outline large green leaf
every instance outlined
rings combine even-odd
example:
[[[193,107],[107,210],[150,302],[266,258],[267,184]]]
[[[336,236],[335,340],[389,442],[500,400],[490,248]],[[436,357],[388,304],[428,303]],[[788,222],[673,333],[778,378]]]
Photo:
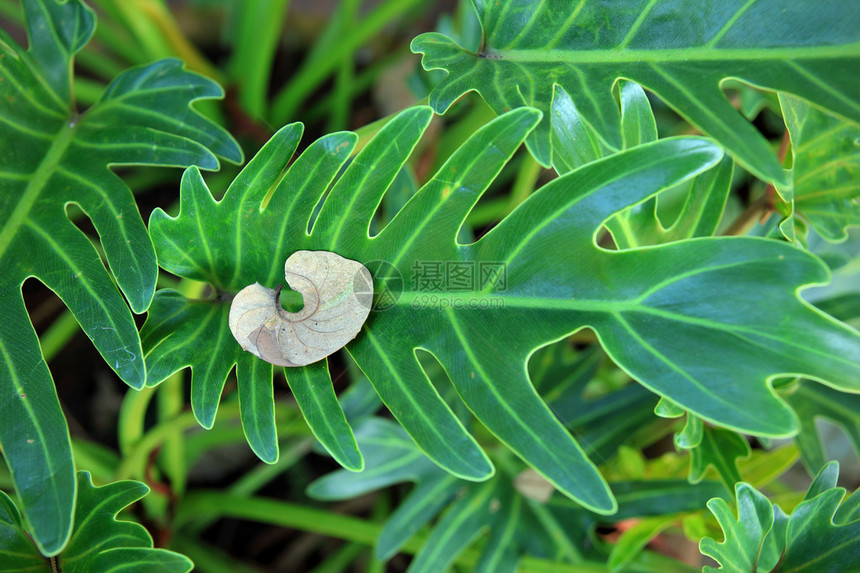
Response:
[[[458,244],[455,239],[467,214],[541,116],[525,107],[500,116],[470,137],[377,236],[368,236],[368,227],[378,203],[430,120],[431,109],[417,106],[394,117],[356,157],[328,193],[315,221],[310,215],[352,149],[354,134],[336,133],[316,141],[283,173],[298,142],[299,126],[285,126],[248,165],[217,203],[193,167],[183,177],[181,211],[174,219],[157,210],[149,223],[161,266],[170,272],[212,284],[217,294],[208,301],[187,301],[171,290],[157,294],[142,335],[152,385],[184,366],[192,367],[192,406],[204,426],[211,425],[226,376],[238,360],[250,360],[226,329],[230,295],[256,281],[271,289],[279,284],[285,258],[297,249],[328,250],[361,262],[382,260],[399,271],[399,294],[371,316],[347,348],[391,412],[429,457],[455,475],[480,481],[493,471],[485,456],[428,379],[415,357],[416,348],[430,352],[444,367],[461,399],[487,428],[562,491],[595,511],[611,512],[615,505],[598,471],[532,388],[525,365],[533,350],[590,325],[612,359],[644,385],[707,420],[750,433],[785,436],[797,430],[794,414],[768,387],[768,379],[783,372],[802,373],[843,390],[860,391],[860,334],[800,302],[794,291],[802,285],[827,280],[826,270],[816,258],[778,242],[749,238],[702,238],[649,248],[610,252],[596,246],[593,235],[610,216],[719,164],[723,154],[712,142],[699,138],[673,138],[642,145],[593,162],[545,185],[475,244]],[[345,467],[360,469],[360,460],[323,366],[312,370],[290,369],[286,375],[316,436]],[[447,283],[442,291],[431,274],[441,268]],[[377,293],[392,293],[391,282],[376,285]],[[243,417],[257,415],[256,409],[243,406]],[[314,400],[302,398],[312,384]]]
[[[709,509],[713,512],[724,532],[725,540],[720,543],[709,537],[700,541],[700,551],[720,562],[721,568],[704,567],[706,573],[728,572],[747,573],[751,571],[774,572],[812,571],[826,573],[838,573],[855,569],[860,559],[860,520],[833,519],[843,503],[845,490],[836,486],[838,463],[832,462],[820,470],[803,500],[788,517],[764,496],[746,483],[737,484],[738,514],[736,519],[724,499],[714,499],[708,502]]]
[[[127,71],[116,78],[96,104],[81,114],[76,110],[71,85],[73,57],[89,40],[95,25],[93,12],[78,0],[60,4],[53,0],[26,0],[24,4],[30,47],[26,52],[1,30],[0,40],[0,214],[0,313],[3,317],[0,346],[0,440],[34,537],[45,554],[54,554],[63,547],[70,529],[75,486],[68,432],[38,340],[22,300],[21,285],[28,277],[36,277],[61,298],[111,368],[128,384],[139,389],[145,381],[145,367],[133,317],[122,295],[136,313],[146,310],[153,295],[157,273],[155,254],[129,188],[108,168],[119,164],[198,165],[211,170],[219,166],[214,153],[238,162],[241,152],[227,133],[189,108],[194,99],[221,97],[223,91],[210,80],[183,70],[179,60],[164,61]],[[113,278],[108,273],[91,242],[66,216],[67,204],[75,203],[89,216],[99,235]]]
[[[847,122],[843,119],[817,109],[804,100],[780,93],[779,100],[791,140],[793,161],[790,188],[779,190],[792,209],[791,218],[797,215],[809,221],[820,235],[829,241],[842,241],[847,239],[846,229],[850,226],[860,226],[860,127]],[[785,232],[792,239],[794,232]]]
[[[719,166],[695,178],[629,209],[613,217],[607,224],[617,248],[622,249],[672,242],[684,239],[714,235],[720,220],[729,194],[733,171],[733,162],[726,156]],[[551,128],[554,145],[554,167],[560,173],[565,173],[590,161],[614,152],[599,145],[598,137],[579,113],[570,95],[561,86],[555,86],[551,109],[553,120]],[[657,125],[648,98],[642,87],[633,82],[621,81],[619,85],[620,121],[623,149],[657,140]],[[670,196],[682,204],[676,217],[668,225],[664,225],[658,213],[658,201]]]
[[[520,556],[525,554],[581,561],[581,548],[592,545],[596,527],[607,519],[559,496],[538,503],[512,487],[515,476],[506,471],[486,482],[476,484],[455,478],[431,462],[393,421],[377,418],[368,418],[356,423],[356,436],[366,460],[366,468],[361,472],[335,471],[312,482],[307,491],[314,498],[326,500],[349,499],[399,482],[410,481],[417,483],[409,494],[387,518],[376,542],[376,553],[379,559],[389,559],[421,529],[429,526],[430,532],[408,571],[442,572],[487,529],[487,535],[475,571],[514,571]],[[683,480],[649,480],[612,484],[619,503],[619,511],[614,520],[696,511],[709,499],[720,494],[719,483],[705,482],[691,486]],[[604,416],[603,429],[609,433],[630,434],[624,429],[617,430],[611,416]],[[603,559],[601,552],[593,551],[586,556]],[[627,558],[633,559],[639,551],[631,551]],[[540,543],[533,541],[537,530]],[[507,468],[516,472],[521,466]]]
[[[121,481],[94,488],[89,472],[80,471],[77,475],[78,486],[74,528],[66,550],[55,558],[58,569],[54,569],[34,545],[23,525],[17,509],[9,497],[0,491],[0,571],[13,573],[62,571],[68,573],[156,571],[168,573],[186,573],[194,566],[188,558],[171,551],[153,548],[153,540],[145,528],[137,523],[115,519],[119,512],[148,493],[149,488],[142,483],[134,481]]]
[[[440,33],[423,34],[413,41],[412,51],[423,54],[424,69],[445,69],[449,75],[433,89],[429,102],[440,114],[467,91],[476,90],[497,113],[526,104],[549,112],[554,84],[562,85],[605,147],[619,149],[622,144],[617,107],[612,96],[613,85],[619,78],[632,79],[660,96],[665,102],[701,130],[717,139],[731,154],[754,173],[765,180],[787,183],[786,175],[763,137],[733,108],[721,91],[721,83],[729,77],[763,88],[792,93],[860,124],[860,85],[848,70],[856,68],[860,54],[860,8],[854,3],[806,3],[782,0],[752,2],[712,0],[694,5],[678,0],[638,0],[619,4],[592,0],[573,4],[565,0],[502,2],[474,0],[483,29],[483,46],[474,54]],[[526,144],[543,166],[554,163],[550,123],[556,119],[548,115]]]
[[[817,418],[825,418],[841,427],[850,439],[856,452],[860,456],[860,395],[846,395],[807,381],[802,381],[785,396],[788,402],[797,413],[800,420],[800,431],[795,438],[805,466],[813,474],[819,471],[827,462],[827,453],[815,422]]]

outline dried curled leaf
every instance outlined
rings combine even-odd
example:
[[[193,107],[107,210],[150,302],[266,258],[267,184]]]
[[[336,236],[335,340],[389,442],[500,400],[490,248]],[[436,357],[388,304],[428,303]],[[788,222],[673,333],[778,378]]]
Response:
[[[291,367],[302,366],[321,360],[341,348],[356,336],[367,318],[371,308],[373,290],[371,274],[361,263],[344,258],[332,252],[300,250],[292,254],[285,262],[285,277],[289,286],[303,296],[304,306],[299,312],[291,313],[282,308],[279,297],[280,289],[270,289],[256,283],[241,290],[233,299],[229,316],[230,330],[243,349],[274,365]]]

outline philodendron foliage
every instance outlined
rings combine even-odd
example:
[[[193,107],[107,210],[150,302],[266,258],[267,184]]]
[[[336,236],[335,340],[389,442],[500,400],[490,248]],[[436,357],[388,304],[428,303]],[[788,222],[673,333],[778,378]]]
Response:
[[[846,489],[836,486],[839,470],[838,462],[831,462],[820,470],[803,499],[789,515],[746,482],[736,484],[737,519],[723,499],[711,499],[707,505],[724,531],[725,539],[719,543],[711,538],[704,538],[700,543],[700,550],[720,563],[720,568],[705,567],[705,573],[716,573],[720,571],[766,571],[775,573],[793,571],[852,571],[857,565],[857,541],[860,536],[860,498],[855,494],[846,498]]]
[[[74,524],[69,541],[63,552],[50,562],[46,560],[25,530],[18,510],[6,493],[0,493],[0,571],[14,573],[64,572],[69,573],[156,571],[160,573],[187,573],[194,566],[189,559],[172,551],[153,548],[153,540],[145,528],[137,523],[116,519],[119,512],[148,493],[149,488],[140,482],[130,481],[116,482],[96,488],[88,472],[79,471],[76,476],[78,484]]]
[[[35,0],[24,3],[30,49],[24,50],[0,30],[0,182],[0,312],[3,322],[0,337],[0,440],[36,542],[48,556],[60,550],[69,536],[76,487],[68,431],[38,339],[21,297],[21,284],[29,277],[37,278],[60,297],[116,375],[132,387],[142,388],[146,377],[143,356],[131,310],[141,314],[147,309],[154,293],[157,274],[155,253],[130,190],[108,167],[125,164],[218,167],[217,155],[238,163],[243,155],[235,142],[224,130],[188,107],[196,99],[221,97],[222,89],[210,80],[186,71],[178,60],[166,60],[125,71],[108,86],[97,103],[83,112],[76,108],[72,84],[73,57],[89,40],[96,26],[93,11],[78,0],[60,4],[53,0]],[[71,202],[85,212],[101,237],[110,276],[93,245],[67,216],[66,209]]]
[[[186,70],[179,59],[160,60],[121,72],[96,98],[92,83],[74,77],[76,58],[95,32],[95,14],[80,0],[22,0],[28,49],[0,30],[0,443],[9,495],[0,494],[0,571],[190,570],[190,559],[158,547],[142,526],[115,517],[147,492],[143,474],[158,493],[139,506],[141,518],[185,544],[212,522],[182,507],[189,469],[220,436],[185,450],[183,430],[213,427],[227,382],[235,370],[237,409],[249,447],[266,464],[279,462],[279,445],[305,431],[276,421],[274,383],[284,375],[298,407],[319,445],[344,468],[315,481],[308,491],[320,499],[344,499],[404,481],[416,482],[413,492],[383,520],[376,558],[413,551],[412,571],[440,571],[455,562],[487,571],[512,571],[529,559],[656,571],[673,560],[642,549],[660,532],[683,521],[686,534],[727,571],[810,569],[817,554],[825,571],[856,562],[860,497],[844,498],[816,423],[822,416],[842,426],[860,451],[860,302],[854,227],[860,224],[860,80],[860,3],[706,0],[694,8],[681,0],[472,2],[477,18],[469,33],[423,33],[411,43],[433,84],[427,105],[409,106],[366,128],[303,139],[303,122],[281,125],[237,175],[204,180],[201,171],[244,160],[239,146],[221,126],[194,110],[194,101],[223,96],[216,82]],[[74,445],[22,288],[33,277],[57,295],[127,390],[119,427],[120,459]],[[357,58],[321,65],[362,4],[345,0],[294,84],[309,94],[331,69],[345,126]],[[132,192],[113,170],[116,166],[183,166],[177,212],[164,203],[144,223]],[[194,56],[161,2],[111,3],[98,2],[110,19],[153,9],[138,30]],[[757,491],[799,458],[816,481],[788,515]],[[239,85],[238,118],[282,116],[299,106],[288,98],[266,107],[263,88],[250,98]],[[239,62],[253,60],[253,20],[266,11],[254,3],[228,3],[241,13]],[[383,0],[348,44],[356,50],[397,2]],[[253,474],[229,494],[239,500],[286,466]],[[646,458],[642,449],[673,433],[677,454]],[[261,40],[262,62],[272,62],[279,32],[270,21]],[[466,98],[440,135],[427,127],[471,90],[481,97]],[[760,110],[786,134],[767,139],[751,121]],[[611,543],[598,528],[629,518],[637,522]],[[349,373],[350,391],[336,396],[333,372]],[[190,369],[190,413],[185,412],[181,375]],[[159,419],[151,429],[146,405],[155,394]],[[87,89],[89,106],[78,106],[74,85]],[[726,540],[704,514],[707,500]],[[110,57],[95,51],[90,60],[116,67]],[[87,216],[99,240],[78,227]],[[796,440],[772,450],[771,437]],[[283,14],[287,1],[264,4]],[[133,315],[147,313],[139,333]],[[483,530],[490,539],[468,548]]]
[[[604,147],[620,149],[623,135],[618,127],[618,106],[613,102],[612,85],[620,78],[636,81],[653,92],[700,130],[718,140],[734,157],[762,179],[787,184],[787,177],[764,138],[734,109],[721,91],[721,82],[730,77],[751,85],[797,95],[856,123],[860,122],[860,85],[849,71],[860,54],[860,31],[856,28],[858,6],[835,3],[824,5],[781,0],[755,2],[711,0],[693,10],[682,0],[655,1],[639,0],[609,5],[595,0],[579,2],[574,8],[566,1],[528,2],[474,1],[483,30],[483,44],[477,53],[470,52],[440,33],[422,34],[413,41],[412,50],[422,54],[425,69],[444,69],[449,75],[433,89],[429,99],[436,112],[443,113],[465,92],[475,90],[498,112],[525,104],[549,111],[555,83],[563,87],[573,98],[586,123],[592,128]],[[554,164],[549,115],[526,142],[534,155],[544,166]]]
[[[203,426],[211,426],[226,376],[236,363],[245,434],[261,458],[272,461],[277,455],[271,384],[272,366],[241,350],[227,326],[230,295],[254,281],[270,289],[280,285],[283,261],[295,250],[328,250],[359,262],[386,261],[404,278],[396,303],[371,315],[354,341],[346,347],[395,417],[429,457],[456,476],[481,481],[494,472],[488,459],[421,370],[415,355],[417,347],[432,353],[445,369],[463,401],[483,425],[559,489],[596,512],[613,512],[615,500],[591,461],[536,394],[526,373],[526,360],[535,349],[587,326],[594,329],[608,354],[643,385],[702,418],[750,434],[785,437],[797,431],[797,418],[769,386],[777,375],[805,375],[844,391],[860,391],[860,335],[798,299],[796,288],[827,280],[827,271],[816,258],[778,242],[753,238],[703,238],[648,248],[610,251],[596,245],[594,235],[605,221],[627,207],[719,166],[724,154],[712,141],[693,137],[661,139],[594,161],[547,184],[477,242],[461,245],[455,239],[465,217],[512,154],[542,118],[539,111],[524,107],[504,114],[472,135],[377,235],[369,236],[369,223],[384,192],[417,143],[432,116],[429,107],[415,107],[395,116],[338,176],[356,139],[352,133],[336,133],[318,140],[290,164],[302,126],[288,125],[272,138],[216,203],[194,167],[183,177],[181,209],[175,218],[156,210],[149,223],[160,264],[171,273],[213,285],[211,300],[187,300],[175,291],[158,292],[142,332],[150,385],[181,368],[192,367],[192,406]],[[314,433],[335,458],[349,469],[360,470],[363,461],[334,395],[325,362],[286,371],[287,380]],[[447,306],[420,305],[422,290],[412,269],[424,261],[450,261],[474,265],[503,264],[506,279],[458,291]],[[481,308],[480,300],[497,300],[501,309]],[[746,294],[753,288],[762,295],[753,302]],[[318,214],[313,211],[333,180]],[[201,344],[212,352],[196,352]]]

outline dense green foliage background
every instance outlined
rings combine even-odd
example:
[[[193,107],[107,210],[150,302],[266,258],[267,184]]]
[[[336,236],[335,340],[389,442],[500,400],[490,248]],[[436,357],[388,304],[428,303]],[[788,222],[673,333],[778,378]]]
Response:
[[[752,2],[633,1],[610,6],[594,1],[428,3],[424,0],[212,2],[3,0],[0,39],[0,444],[0,571],[233,570],[685,571],[719,564],[723,571],[847,570],[860,559],[860,496],[845,494],[860,482],[860,80],[860,6],[763,0]],[[277,368],[242,350],[227,328],[231,297],[248,284],[278,287],[286,257],[300,249],[331,251],[365,264],[373,274],[376,305],[357,337],[335,356],[301,368]],[[281,301],[290,310],[302,305],[299,294],[284,291]]]

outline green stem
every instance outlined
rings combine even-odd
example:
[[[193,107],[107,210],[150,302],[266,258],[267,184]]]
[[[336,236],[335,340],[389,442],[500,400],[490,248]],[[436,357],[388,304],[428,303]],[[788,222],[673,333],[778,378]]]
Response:
[[[338,68],[338,72],[335,79],[334,97],[330,111],[329,119],[327,123],[326,132],[332,132],[342,130],[348,128],[348,124],[351,101],[351,87],[354,81],[354,65],[351,59],[344,59]]]
[[[267,498],[247,498],[216,491],[201,491],[188,494],[179,505],[174,523],[177,529],[200,518],[216,518],[229,517],[254,521],[282,527],[298,529],[366,545],[373,545],[382,529],[382,525],[371,521],[318,509]],[[520,560],[520,572],[543,573],[608,573],[606,564],[595,562],[583,562],[572,565],[526,556]],[[460,555],[456,562],[467,569],[474,568],[480,556],[479,549],[469,548]],[[416,554],[427,541],[427,534],[419,533],[404,544],[402,553]]]
[[[140,390],[129,389],[126,393],[121,406],[118,419],[118,427],[117,431],[119,448],[122,455],[126,455],[141,438],[143,434],[145,414],[150,401],[155,393],[155,388],[145,387]]]
[[[182,495],[185,491],[186,481],[186,463],[185,446],[183,436],[178,433],[167,438],[164,442],[160,456],[161,466],[170,480],[172,490],[178,495]],[[158,420],[164,422],[174,418],[182,412],[184,405],[184,379],[183,372],[179,371],[169,377],[157,387]]]
[[[543,168],[533,157],[530,153],[525,153],[522,157],[511,191],[510,196],[505,215],[511,212],[520,204],[528,198],[534,190],[535,186]]]
[[[145,388],[140,393],[147,392],[146,404],[140,405],[143,399],[132,399],[128,408],[124,402],[120,415],[120,446],[124,457],[116,471],[115,479],[139,479],[144,475],[149,454],[173,436],[180,435],[187,430],[198,427],[198,423],[192,411],[185,411],[168,420],[163,421],[135,440],[129,439],[138,436],[136,421],[143,419],[142,415],[145,411],[145,406],[154,393],[155,388]],[[304,423],[295,423],[294,408],[287,405],[276,403],[276,413],[279,419],[288,421],[288,425],[279,435],[299,435],[306,436],[308,431]],[[240,410],[238,402],[227,402],[220,405],[217,419],[219,423],[239,422],[240,418]],[[191,443],[186,443],[187,451],[193,450]],[[217,431],[210,430],[207,435]],[[237,429],[241,436],[241,427]],[[215,443],[223,443],[222,439]]]
[[[358,556],[367,551],[366,545],[354,542],[350,542],[343,546],[332,554],[321,564],[312,570],[311,573],[339,573],[342,571],[348,570],[349,566]]]
[[[273,464],[260,463],[237,480],[226,490],[232,494],[244,497],[251,496],[273,479],[294,465],[310,451],[313,445],[313,441],[307,437],[292,442],[280,452],[278,460]]]
[[[272,65],[279,42],[286,13],[290,4],[290,0],[257,0],[250,2],[237,2],[233,18],[238,22],[233,53],[229,66],[231,79],[239,88],[239,100],[245,111],[260,121],[266,113],[266,99],[268,92]]]
[[[194,563],[194,570],[203,573],[221,573],[225,571],[232,573],[259,573],[258,569],[246,565],[235,559],[227,552],[218,547],[206,543],[194,537],[178,532],[174,534],[169,548],[188,556]]]
[[[361,69],[348,85],[348,97],[352,99],[371,88],[382,72],[390,68],[394,62],[401,59],[408,54],[408,50],[398,50],[373,63],[370,67]],[[306,124],[325,118],[329,115],[331,109],[336,105],[335,101],[338,94],[330,92],[315,103],[302,115]]]
[[[271,120],[277,124],[287,123],[295,114],[298,108],[308,95],[326,79],[344,58],[349,57],[360,47],[373,38],[385,26],[425,0],[387,0],[363,20],[350,27],[349,33],[339,35],[336,42],[331,43],[325,57],[309,57],[283,90],[275,97],[271,110]]]
[[[133,447],[123,451],[123,458],[116,471],[114,480],[129,479],[141,479],[144,475],[149,454],[172,436],[181,435],[184,431],[198,424],[191,411],[181,414],[171,419],[158,424],[133,443]],[[151,394],[154,395],[154,389],[147,388]]]
[[[80,329],[78,322],[70,311],[66,309],[61,314],[41,336],[40,341],[44,358],[46,362],[50,362],[65,346]]]

